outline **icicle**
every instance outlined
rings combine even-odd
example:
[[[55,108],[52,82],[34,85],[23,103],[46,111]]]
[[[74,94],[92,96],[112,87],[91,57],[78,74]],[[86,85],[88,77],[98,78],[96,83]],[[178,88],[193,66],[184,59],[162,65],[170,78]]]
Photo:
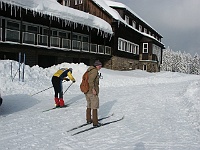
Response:
[[[15,17],[17,16],[16,12],[17,14],[16,10],[17,11],[15,6]]]
[[[12,15],[12,5],[11,7],[11,17]]]
[[[21,6],[20,8],[20,19],[21,17]]]
[[[67,20],[66,19],[65,22],[65,28],[68,24]]]
[[[6,4],[4,2],[5,12],[6,10]]]
[[[112,34],[110,34],[110,38],[109,40],[110,42],[112,38]]]
[[[32,13],[35,18],[35,14],[34,10],[32,10],[33,12]]]

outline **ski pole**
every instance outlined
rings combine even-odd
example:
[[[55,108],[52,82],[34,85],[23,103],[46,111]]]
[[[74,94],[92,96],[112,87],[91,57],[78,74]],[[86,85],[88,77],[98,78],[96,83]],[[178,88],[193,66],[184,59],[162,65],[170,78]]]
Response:
[[[68,87],[63,94],[64,95],[73,83],[73,81]]]
[[[38,92],[30,96],[33,96],[40,93],[49,89],[53,87],[54,86],[52,86],[48,88]]]
[[[38,92],[30,96],[33,96],[40,93],[49,89],[53,87],[54,86],[52,86],[48,88]],[[63,83],[66,82],[65,80]]]

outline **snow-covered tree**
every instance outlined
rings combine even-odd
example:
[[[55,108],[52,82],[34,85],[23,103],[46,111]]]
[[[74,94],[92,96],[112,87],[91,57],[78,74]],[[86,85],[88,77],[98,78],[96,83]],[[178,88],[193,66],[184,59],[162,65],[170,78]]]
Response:
[[[179,51],[177,52],[175,52],[168,47],[167,49],[163,50],[163,55],[161,67],[161,70],[166,71],[178,72],[190,74],[200,74],[200,56],[199,58],[198,54],[194,54],[196,55],[193,57],[188,53],[184,52],[183,53]]]

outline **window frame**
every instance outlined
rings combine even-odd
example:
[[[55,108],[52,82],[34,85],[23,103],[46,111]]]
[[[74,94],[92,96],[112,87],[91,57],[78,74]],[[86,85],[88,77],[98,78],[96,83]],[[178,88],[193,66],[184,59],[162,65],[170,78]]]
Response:
[[[139,31],[142,32],[142,25],[139,25]]]
[[[125,21],[128,25],[130,20],[129,16],[125,15]]]
[[[148,43],[143,43],[143,53],[148,53]]]
[[[139,45],[129,41],[122,38],[118,38],[118,50],[121,51],[127,52],[132,54],[136,54],[139,55]]]
[[[136,21],[132,20],[132,24],[133,28],[137,29],[136,28]]]

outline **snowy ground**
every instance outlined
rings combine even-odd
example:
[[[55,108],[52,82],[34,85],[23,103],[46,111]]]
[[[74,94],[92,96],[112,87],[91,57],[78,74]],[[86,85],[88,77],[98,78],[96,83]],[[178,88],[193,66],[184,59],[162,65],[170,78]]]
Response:
[[[122,121],[95,129],[78,135],[72,136],[74,132],[93,126],[89,125],[73,132],[66,131],[78,125],[85,123],[85,109],[86,102],[84,96],[79,89],[82,74],[88,67],[83,64],[71,64],[65,63],[45,69],[35,66],[31,68],[28,66],[25,67],[25,82],[19,82],[18,73],[12,83],[10,70],[11,61],[0,61],[0,76],[1,94],[3,99],[3,103],[0,107],[0,150],[7,150],[81,150],[120,150],[124,149],[129,150],[200,150],[200,76],[169,72],[149,73],[140,70],[130,71],[115,71],[102,68],[100,71],[104,77],[100,81],[100,103],[99,118],[114,113],[114,116],[101,122],[105,122],[117,119],[123,116],[126,116]],[[65,102],[71,105],[66,108],[58,109],[45,112],[41,112],[54,106],[53,96],[54,94],[52,88],[36,95],[32,95],[51,86],[51,75],[61,67],[72,67],[74,76],[77,82],[71,86],[64,96]],[[17,72],[18,64],[13,61],[13,76]],[[68,82],[64,82],[64,91],[71,84]]]

